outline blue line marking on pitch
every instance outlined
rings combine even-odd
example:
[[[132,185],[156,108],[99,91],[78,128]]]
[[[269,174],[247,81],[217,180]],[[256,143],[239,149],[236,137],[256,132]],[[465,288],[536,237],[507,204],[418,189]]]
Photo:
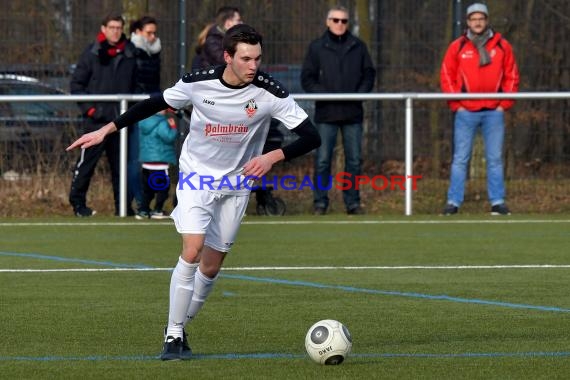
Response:
[[[570,357],[570,352],[538,352],[501,352],[479,353],[475,352],[459,353],[364,353],[361,354],[352,353],[349,358],[377,358],[381,359],[398,358],[438,359],[453,358],[530,358],[553,357]],[[159,361],[159,355],[110,356],[106,356],[88,355],[89,356],[41,356],[37,357],[31,356],[0,356],[0,362],[13,361],[26,361],[45,362],[68,361]],[[303,354],[279,353],[252,353],[248,354],[229,353],[225,354],[199,354],[193,355],[192,360],[230,360],[253,359],[303,359],[307,356]]]
[[[71,263],[78,263],[90,265],[98,265],[116,268],[129,268],[146,269],[153,268],[148,266],[136,264],[121,264],[110,262],[99,261],[70,258],[55,256],[32,253],[24,253],[4,252],[0,252],[0,256],[8,256],[30,258],[45,260],[50,260]]]
[[[566,357],[570,356],[570,352],[495,352],[491,353],[455,353],[449,354],[423,353],[396,353],[374,354],[375,353],[367,354],[351,354],[350,357],[367,358],[494,358],[513,357],[517,358],[524,357]]]
[[[310,287],[325,289],[333,289],[356,293],[376,294],[425,299],[434,300],[441,300],[460,303],[477,304],[511,308],[568,313],[570,309],[550,306],[544,306],[494,301],[456,297],[445,295],[434,295],[412,292],[406,292],[390,291],[352,287],[339,285],[330,285],[304,281],[278,279],[257,277],[243,275],[219,274],[223,277],[258,282]],[[153,269],[153,267],[137,264],[124,264],[91,260],[78,259],[31,253],[0,252],[0,256],[9,256],[31,258],[64,262],[70,262],[95,265],[109,266],[115,268]]]
[[[461,303],[478,304],[503,307],[511,308],[558,312],[570,312],[570,309],[566,309],[558,307],[530,305],[486,300],[455,297],[444,295],[433,295],[411,292],[386,291],[373,289],[360,288],[338,285],[331,285],[302,281],[296,281],[271,278],[264,278],[241,275],[221,274],[221,276],[229,278],[258,282],[310,287],[316,288],[341,290],[349,292],[386,295],[415,298],[434,300],[442,300]]]

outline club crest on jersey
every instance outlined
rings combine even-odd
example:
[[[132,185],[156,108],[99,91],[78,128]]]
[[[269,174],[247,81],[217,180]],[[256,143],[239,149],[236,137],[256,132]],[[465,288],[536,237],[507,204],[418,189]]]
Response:
[[[254,99],[250,99],[245,107],[246,114],[247,114],[249,118],[252,118],[255,114],[256,113],[258,108]]]

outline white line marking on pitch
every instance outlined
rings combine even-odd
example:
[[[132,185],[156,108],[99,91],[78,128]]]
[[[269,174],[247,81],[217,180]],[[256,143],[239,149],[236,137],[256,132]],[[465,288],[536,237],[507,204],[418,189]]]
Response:
[[[286,220],[244,221],[242,225],[309,225],[322,224],[326,225],[359,224],[382,225],[397,224],[512,224],[553,223],[570,223],[570,219],[550,220],[533,219],[515,220],[505,219],[483,220],[459,220],[452,218],[445,218],[445,220],[342,220],[337,221],[315,220],[308,220],[304,221]],[[85,223],[61,222],[6,222],[0,223],[0,227],[27,226],[77,226],[81,227],[86,226],[161,226],[172,225],[172,222],[147,222],[133,221],[131,222],[89,222]]]
[[[566,265],[534,264],[528,265],[468,265],[446,266],[313,266],[281,267],[277,266],[269,267],[230,267],[222,268],[222,271],[287,271],[310,270],[493,270],[516,269],[565,269],[570,268],[570,264]],[[166,271],[170,271],[174,268],[62,268],[60,269],[0,269],[0,273],[16,273],[59,272],[143,272]]]

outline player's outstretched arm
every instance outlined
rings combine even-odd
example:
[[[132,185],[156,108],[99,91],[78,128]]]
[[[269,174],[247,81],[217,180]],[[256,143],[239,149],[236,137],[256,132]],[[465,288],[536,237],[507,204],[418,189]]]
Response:
[[[99,144],[104,140],[105,136],[118,130],[117,129],[114,122],[110,122],[102,127],[96,131],[88,133],[83,135],[74,142],[68,147],[67,146],[66,151],[69,151],[78,147],[83,149]]]
[[[122,114],[112,122],[105,125],[96,131],[83,135],[66,149],[68,151],[77,147],[86,148],[101,143],[105,137],[107,135],[127,126],[132,125],[139,121],[144,119],[162,110],[169,108],[169,105],[166,103],[162,94],[149,98],[139,102]]]

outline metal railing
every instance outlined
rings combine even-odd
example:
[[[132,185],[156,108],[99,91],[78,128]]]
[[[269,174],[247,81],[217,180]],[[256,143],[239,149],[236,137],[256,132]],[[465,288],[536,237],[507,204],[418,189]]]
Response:
[[[116,95],[29,95],[7,96],[0,96],[0,102],[44,102],[57,101],[80,102],[118,102],[120,105],[120,112],[121,114],[127,111],[129,101],[134,102],[146,99],[149,95],[118,94]],[[124,128],[120,130],[120,165],[119,216],[123,217],[127,217],[127,165],[128,137],[127,130]]]
[[[507,94],[503,93],[413,93],[393,93],[345,94],[291,94],[297,100],[387,100],[400,100],[405,102],[405,211],[405,215],[409,216],[412,215],[412,193],[413,141],[413,100],[448,100],[473,99],[570,99],[570,92],[520,92]]]
[[[443,100],[468,99],[570,99],[570,92],[520,92],[507,94],[503,93],[459,93],[455,94],[447,93],[378,93],[356,94],[290,94],[296,100],[326,100],[331,101],[354,100],[396,100],[403,101],[405,106],[405,207],[404,213],[408,216],[412,215],[413,135],[413,100]],[[148,95],[118,94],[116,95],[36,95],[0,96],[0,102],[31,102],[64,101],[74,102],[89,101],[97,101],[120,102],[121,113],[126,112],[128,103],[146,99]],[[120,162],[120,216],[125,218],[127,209],[126,200],[127,144],[127,131],[122,128],[120,138],[121,143]]]

